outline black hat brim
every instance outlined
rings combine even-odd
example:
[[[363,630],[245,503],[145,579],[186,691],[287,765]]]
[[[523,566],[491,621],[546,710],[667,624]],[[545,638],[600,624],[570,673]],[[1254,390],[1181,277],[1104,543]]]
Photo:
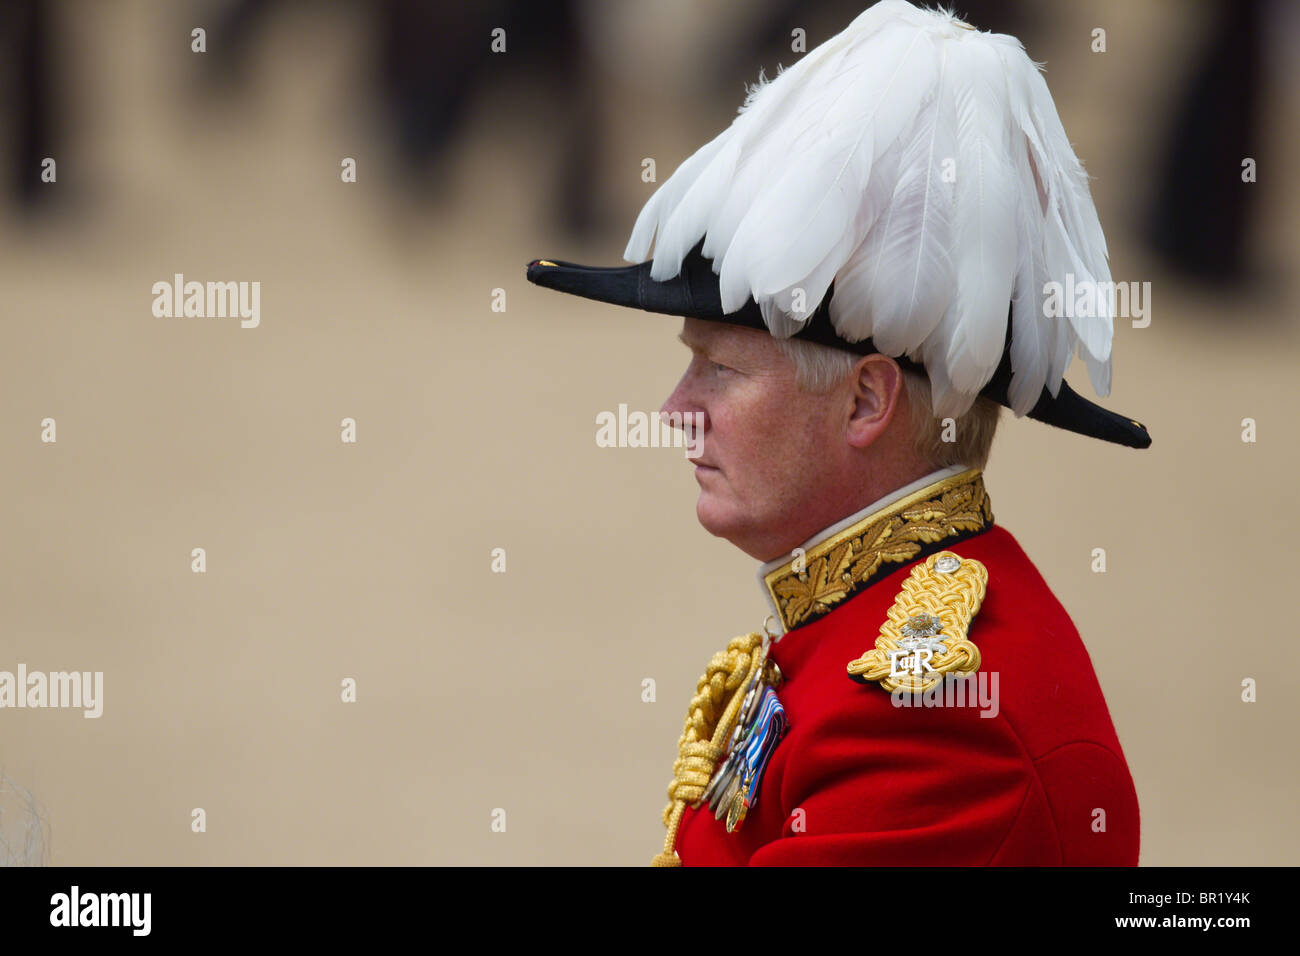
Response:
[[[606,303],[670,315],[727,323],[765,332],[769,331],[752,296],[737,312],[723,313],[718,279],[709,260],[701,254],[701,242],[684,259],[679,275],[662,283],[650,277],[651,261],[624,267],[593,267],[557,260],[535,260],[527,266],[527,281],[548,288]],[[1152,440],[1144,425],[1085,399],[1062,381],[1055,397],[1047,388],[1027,415],[1032,419],[1076,433],[1133,448],[1148,448]],[[833,293],[833,285],[810,320],[792,337],[864,355],[879,352],[870,339],[852,343],[839,336],[830,321],[828,305]],[[980,394],[1009,408],[1008,390],[1012,374],[1010,354],[1010,320],[1001,363]],[[904,367],[924,375],[924,366],[905,356],[893,356]]]

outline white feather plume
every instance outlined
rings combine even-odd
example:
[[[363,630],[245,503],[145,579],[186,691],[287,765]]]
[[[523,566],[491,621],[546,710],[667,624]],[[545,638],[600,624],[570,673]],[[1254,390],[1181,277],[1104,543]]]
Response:
[[[651,277],[662,282],[679,274],[685,254],[700,241],[719,278],[723,309],[734,312],[753,296],[772,334],[785,337],[798,331],[834,283],[829,315],[838,333],[851,342],[870,337],[881,352],[922,360],[931,380],[935,414],[956,415],[966,410],[1002,360],[1010,306],[1012,380],[1009,401],[1017,416],[1031,409],[1046,386],[1054,396],[1076,350],[1084,359],[1097,394],[1109,394],[1112,321],[1109,296],[1099,295],[1092,313],[1045,316],[1046,283],[1110,285],[1106,246],[1084,172],[1067,138],[1042,75],[1015,38],[976,31],[947,12],[924,11],[903,0],[879,0],[842,31],[768,82],[760,75],[731,126],[685,161],[642,207],[623,256],[640,263],[654,250]]]

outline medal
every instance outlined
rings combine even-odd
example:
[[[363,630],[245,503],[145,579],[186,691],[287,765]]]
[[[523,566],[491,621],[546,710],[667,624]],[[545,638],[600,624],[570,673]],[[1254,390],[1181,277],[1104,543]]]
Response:
[[[765,686],[753,727],[743,746],[742,770],[727,809],[727,831],[732,832],[742,824],[749,810],[757,804],[763,775],[771,755],[786,731],[787,725],[784,709],[771,686]]]
[[[739,710],[737,722],[730,738],[726,756],[716,769],[702,796],[691,806],[697,808],[706,803],[712,811],[721,802],[725,812],[726,802],[724,797],[732,775],[737,768],[739,757],[736,744],[743,736],[743,732],[761,686],[767,663],[767,654],[771,638],[769,634],[763,641],[753,674],[750,678]]]
[[[763,773],[770,757],[787,727],[784,710],[772,687],[781,681],[780,669],[767,657],[773,635],[769,631],[755,663],[741,703],[725,757],[717,767],[707,787],[694,806],[706,805],[717,820],[726,820],[727,831],[732,832],[740,826],[749,810],[756,804]]]

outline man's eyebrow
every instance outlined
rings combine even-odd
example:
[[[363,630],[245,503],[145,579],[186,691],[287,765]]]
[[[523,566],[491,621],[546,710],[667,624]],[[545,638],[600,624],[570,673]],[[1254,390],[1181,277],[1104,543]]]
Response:
[[[693,351],[705,351],[699,343],[688,340],[683,332],[679,332],[677,336],[678,341]]]

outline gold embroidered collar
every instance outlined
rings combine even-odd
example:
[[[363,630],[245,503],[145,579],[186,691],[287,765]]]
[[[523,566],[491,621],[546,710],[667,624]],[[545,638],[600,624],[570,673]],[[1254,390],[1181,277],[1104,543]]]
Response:
[[[979,469],[970,469],[939,479],[887,505],[805,549],[805,553],[767,572],[762,580],[783,629],[787,631],[806,624],[830,612],[834,606],[892,572],[898,565],[922,558],[987,529],[995,521]]]

